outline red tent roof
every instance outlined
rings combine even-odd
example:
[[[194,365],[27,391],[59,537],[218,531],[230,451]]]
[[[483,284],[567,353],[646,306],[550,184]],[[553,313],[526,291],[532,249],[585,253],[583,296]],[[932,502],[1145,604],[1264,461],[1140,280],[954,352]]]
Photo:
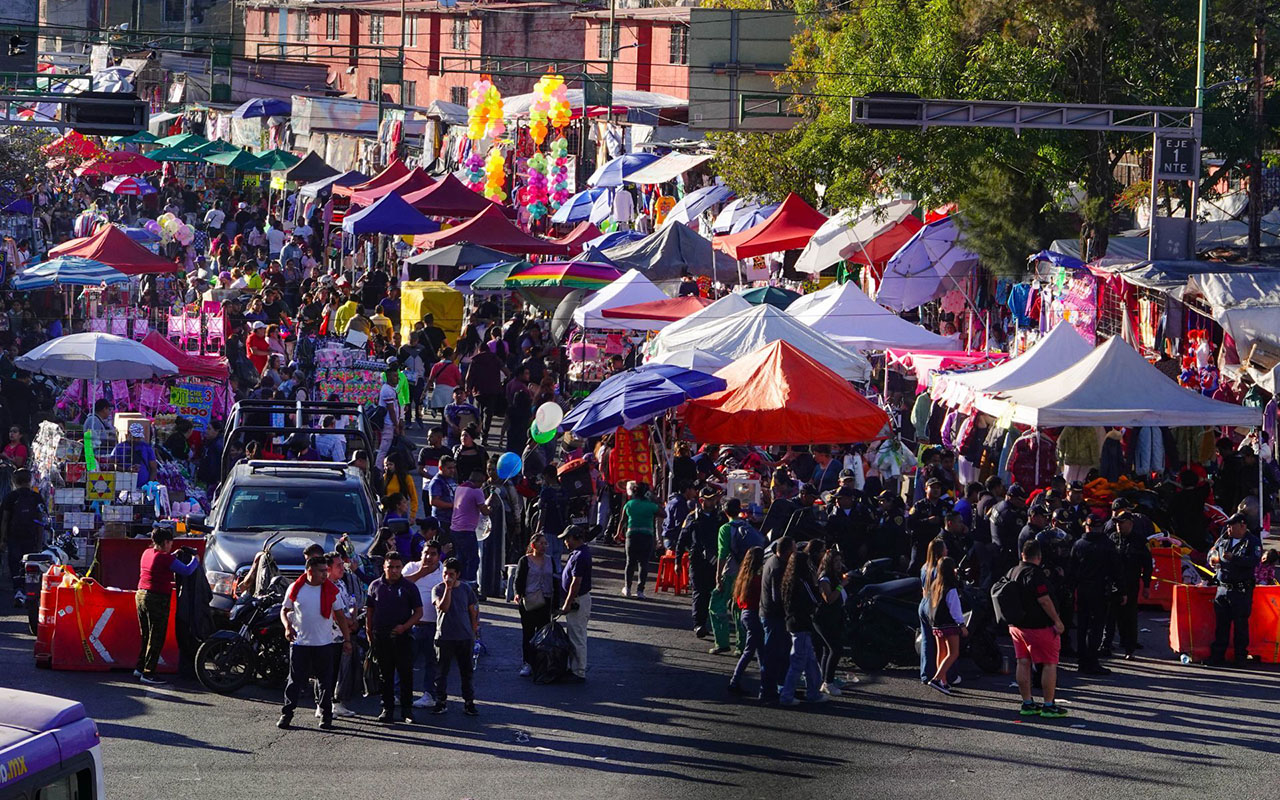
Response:
[[[397,194],[403,198],[407,195],[432,186],[436,182],[426,172],[416,166],[400,178],[377,187],[356,192],[351,195],[351,206],[366,206],[387,195],[393,193]]]
[[[579,252],[585,247],[586,243],[601,236],[602,232],[590,221],[582,221],[565,236],[555,241],[568,247],[572,248],[572,252]]]
[[[102,148],[95,142],[76,131],[72,130],[40,149],[45,155],[56,156],[76,155],[82,157],[91,157],[100,153]]]
[[[866,242],[861,250],[854,254],[849,260],[853,262],[881,266],[899,250],[924,224],[917,217],[909,215],[890,229]]]
[[[452,244],[469,243],[481,245],[512,254],[525,254],[570,255],[571,249],[560,243],[536,237],[523,232],[507,219],[499,206],[492,205],[468,220],[454,227],[434,233],[418,235],[414,240],[414,246],[421,248],[436,248]]]
[[[351,196],[358,192],[365,191],[399,180],[409,173],[409,169],[398,159],[394,159],[378,174],[363,183],[350,186],[332,185],[332,193],[336,196]]]
[[[665,322],[673,322],[684,318],[711,304],[711,299],[688,295],[686,296],[605,309],[600,313],[606,318],[651,320]]]
[[[478,193],[470,189],[452,174],[447,174],[444,178],[429,186],[410,193],[401,192],[402,197],[412,206],[420,212],[427,215],[457,217],[470,217],[498,204]],[[514,210],[504,209],[504,214],[509,216],[514,214]]]
[[[803,248],[828,217],[814,209],[796,194],[791,193],[763,223],[734,234],[713,237],[713,246],[738,260],[780,251]]]
[[[887,414],[860,394],[840,376],[785,341],[778,340],[734,362],[715,373],[727,381],[727,389],[689,402],[684,418],[697,441],[718,444],[787,445],[842,444],[882,438],[890,423]]]
[[[218,380],[226,380],[229,376],[228,360],[224,357],[191,355],[181,350],[156,331],[150,331],[142,341],[142,343],[174,364],[178,369],[179,376],[188,377],[202,377]]]
[[[134,152],[122,151],[111,151],[87,161],[75,170],[78,176],[91,175],[114,176],[132,175],[161,170],[163,165],[159,162]]]
[[[95,233],[87,237],[70,240],[50,249],[49,256],[77,256],[102,262],[128,275],[170,273],[178,271],[178,263],[155,254],[136,242],[114,225],[104,225]]]

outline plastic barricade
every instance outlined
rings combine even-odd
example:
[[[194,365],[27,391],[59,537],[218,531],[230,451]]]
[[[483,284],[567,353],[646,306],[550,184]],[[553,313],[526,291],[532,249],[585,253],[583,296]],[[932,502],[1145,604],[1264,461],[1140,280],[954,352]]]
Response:
[[[135,668],[140,646],[140,630],[137,616],[134,591],[108,588],[94,581],[70,579],[58,586],[55,593],[51,665],[53,669],[84,671],[103,671]],[[171,602],[165,642],[157,669],[160,673],[173,673],[177,671],[179,656],[174,627],[176,600],[175,595]]]
[[[35,663],[38,668],[50,668],[52,658],[52,645],[56,621],[56,592],[63,579],[64,567],[55,564],[50,566],[42,577],[37,620],[37,629],[34,650]],[[66,572],[74,575],[74,569],[66,567]]]
[[[1259,586],[1254,589],[1250,627],[1250,652],[1265,663],[1280,663],[1280,586]]]
[[[1143,601],[1143,605],[1155,605],[1167,610],[1172,610],[1174,584],[1182,584],[1182,553],[1178,548],[1166,547],[1153,547],[1151,551],[1154,563],[1153,576],[1149,597]]]
[[[1215,632],[1215,617],[1212,603],[1217,587],[1180,584],[1171,586],[1171,609],[1169,635],[1170,648],[1176,653],[1189,655],[1196,660],[1208,659]]]

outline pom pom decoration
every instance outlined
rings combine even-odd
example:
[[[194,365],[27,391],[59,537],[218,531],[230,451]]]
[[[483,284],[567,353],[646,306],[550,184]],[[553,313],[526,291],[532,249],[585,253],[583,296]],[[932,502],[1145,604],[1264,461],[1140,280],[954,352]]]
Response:
[[[566,138],[560,136],[551,142],[549,147],[548,172],[550,206],[553,211],[558,209],[570,196],[568,177],[568,143]]]
[[[552,72],[540,77],[533,90],[534,99],[530,111],[530,134],[536,146],[540,147],[545,140],[549,129],[549,123],[559,129],[569,124],[570,112],[563,77]]]
[[[502,204],[506,199],[507,195],[503,188],[505,181],[505,162],[501,151],[496,148],[492,148],[485,159],[484,170],[484,179],[483,194],[486,198]]]
[[[546,215],[549,211],[549,198],[547,177],[545,173],[547,166],[547,157],[541,153],[534,153],[527,161],[525,167],[525,186],[518,191],[518,198],[520,202],[526,209],[531,219],[535,221]]]

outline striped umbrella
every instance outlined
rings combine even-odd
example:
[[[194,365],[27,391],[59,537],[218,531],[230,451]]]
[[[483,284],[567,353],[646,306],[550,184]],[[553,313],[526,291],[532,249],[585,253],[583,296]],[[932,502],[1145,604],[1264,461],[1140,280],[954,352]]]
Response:
[[[94,286],[127,283],[129,278],[118,270],[100,261],[73,256],[66,256],[52,259],[25,267],[13,281],[14,289],[29,291],[47,288],[59,285]]]
[[[102,187],[104,191],[119,195],[141,196],[156,193],[157,189],[143,178],[130,176],[122,176],[106,181]]]
[[[532,265],[527,269],[511,274],[503,283],[508,288],[526,288],[547,287],[598,290],[618,279],[623,274],[617,268],[606,264],[580,261],[551,261]]]

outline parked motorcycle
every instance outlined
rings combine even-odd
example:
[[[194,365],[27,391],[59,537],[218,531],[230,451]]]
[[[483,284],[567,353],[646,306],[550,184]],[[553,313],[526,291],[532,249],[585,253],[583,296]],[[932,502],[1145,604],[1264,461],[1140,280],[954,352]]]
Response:
[[[291,582],[286,576],[276,576],[263,594],[244,593],[238,598],[230,613],[232,628],[217,631],[202,643],[196,653],[195,669],[198,680],[206,689],[221,694],[231,694],[253,681],[273,686],[282,685],[288,673],[288,645],[280,615],[283,600]]]
[[[79,532],[78,527],[58,537],[42,550],[35,553],[24,554],[22,561],[24,580],[25,608],[27,613],[29,632],[34,635],[37,631],[40,596],[44,576],[52,565],[64,566],[80,556],[74,541]]]

